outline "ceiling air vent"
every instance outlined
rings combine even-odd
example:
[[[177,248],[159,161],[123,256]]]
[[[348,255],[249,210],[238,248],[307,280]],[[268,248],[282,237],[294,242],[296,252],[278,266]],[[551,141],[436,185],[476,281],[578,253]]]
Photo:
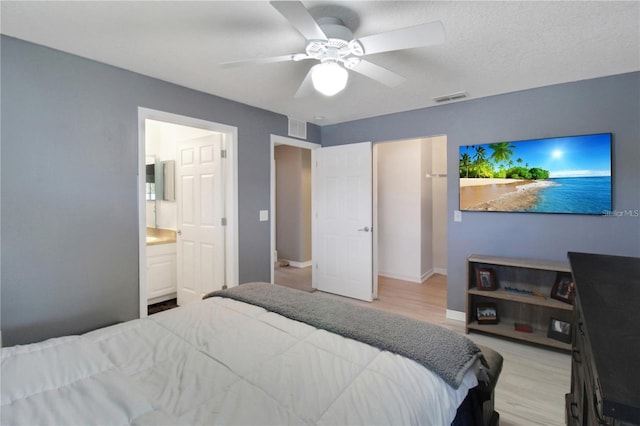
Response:
[[[451,94],[442,96],[434,98],[433,99],[436,103],[446,102],[465,98],[469,95],[465,92],[459,92]]]
[[[298,120],[288,117],[288,136],[290,136],[302,139],[307,139],[307,122]]]

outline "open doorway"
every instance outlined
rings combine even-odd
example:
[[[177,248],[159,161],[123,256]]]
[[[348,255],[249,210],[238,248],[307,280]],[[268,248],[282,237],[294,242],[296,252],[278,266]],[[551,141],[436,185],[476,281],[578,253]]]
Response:
[[[377,245],[378,276],[416,283],[422,283],[434,274],[447,275],[447,237],[446,136],[429,137],[378,143],[374,146],[374,161],[376,165],[374,176],[376,200]]]
[[[213,137],[221,148],[217,154],[225,160],[220,166],[220,187],[216,191],[219,202],[224,205],[223,220],[219,220],[220,232],[223,236],[218,263],[213,259],[206,258],[206,250],[201,250],[204,256],[199,264],[205,269],[224,269],[221,277],[215,285],[232,287],[238,284],[237,173],[237,128],[226,125],[139,107],[139,145],[138,150],[139,172],[139,253],[140,317],[147,316],[149,304],[175,296],[178,291],[189,284],[184,280],[180,281],[180,273],[187,270],[181,267],[193,262],[183,262],[184,256],[180,246],[182,242],[180,219],[180,203],[185,200],[181,193],[179,170],[182,158],[178,158],[178,142]],[[203,183],[193,206],[213,197],[213,191]],[[153,282],[149,286],[149,281],[160,277],[161,282]],[[202,153],[209,152],[206,147],[201,149]],[[174,241],[160,241],[168,237]],[[203,288],[214,284],[207,282]]]
[[[271,210],[272,214],[271,229],[271,282],[306,291],[313,291],[312,244],[313,239],[311,217],[313,168],[312,167],[312,151],[321,145],[281,136],[271,135]]]

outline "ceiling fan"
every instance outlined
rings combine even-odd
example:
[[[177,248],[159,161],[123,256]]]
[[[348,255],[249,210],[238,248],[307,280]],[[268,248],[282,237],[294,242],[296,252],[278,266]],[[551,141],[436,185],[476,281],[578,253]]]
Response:
[[[263,64],[287,61],[302,61],[308,59],[321,61],[312,67],[295,94],[297,98],[309,95],[314,88],[327,96],[332,96],[345,88],[348,78],[348,70],[356,72],[390,87],[394,87],[404,82],[405,78],[392,71],[365,60],[361,57],[371,54],[441,44],[445,42],[445,32],[442,23],[438,21],[353,39],[352,31],[344,25],[340,19],[332,17],[325,17],[315,20],[300,1],[271,1],[270,4],[281,14],[304,36],[307,41],[305,52],[272,57],[241,60],[222,63],[221,66],[225,68],[255,64]]]

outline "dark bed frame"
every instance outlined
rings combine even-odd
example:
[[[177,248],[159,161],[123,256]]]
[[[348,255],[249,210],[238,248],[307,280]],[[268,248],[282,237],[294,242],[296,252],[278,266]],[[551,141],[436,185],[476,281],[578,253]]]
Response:
[[[499,414],[495,409],[494,405],[495,387],[502,369],[503,361],[503,357],[497,352],[487,347],[478,345],[482,352],[488,365],[487,371],[489,378],[489,383],[481,383],[476,387],[472,389],[458,409],[452,426],[499,426]]]

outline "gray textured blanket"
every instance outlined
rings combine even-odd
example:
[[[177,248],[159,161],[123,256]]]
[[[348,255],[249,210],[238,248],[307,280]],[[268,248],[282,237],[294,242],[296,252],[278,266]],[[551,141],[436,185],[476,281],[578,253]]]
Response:
[[[209,294],[204,297],[225,297],[259,306],[284,316],[370,345],[388,351],[413,359],[438,375],[451,386],[457,389],[460,385],[465,372],[478,360],[483,358],[480,350],[471,340],[454,332],[435,325],[337,300],[318,293],[313,294],[265,283],[248,283],[227,290],[217,291]]]

